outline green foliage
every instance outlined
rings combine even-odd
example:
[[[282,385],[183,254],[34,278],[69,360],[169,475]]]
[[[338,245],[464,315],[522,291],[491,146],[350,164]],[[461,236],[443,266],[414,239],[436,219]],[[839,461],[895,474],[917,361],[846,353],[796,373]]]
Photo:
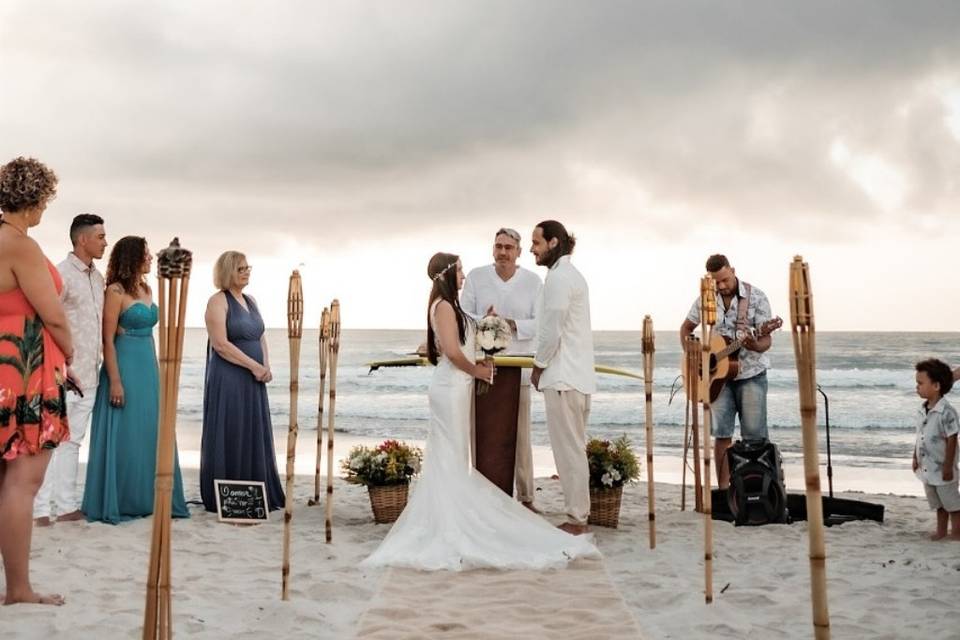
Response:
[[[18,357],[0,356],[0,365],[13,366],[21,376],[26,386],[30,377],[34,371],[42,366],[43,358],[43,323],[37,315],[35,318],[25,318],[23,335],[22,337],[9,333],[0,334],[0,341],[12,342],[18,351]]]
[[[593,438],[588,441],[586,449],[590,475],[590,489],[601,490],[614,488],[635,480],[639,478],[640,470],[640,463],[633,451],[628,437],[624,435],[612,441]]]
[[[413,477],[419,473],[422,460],[422,453],[420,449],[395,440],[387,440],[376,448],[372,448],[361,445],[354,447],[342,462],[341,467],[346,474],[345,479],[351,483],[369,486],[381,486],[407,484]]]

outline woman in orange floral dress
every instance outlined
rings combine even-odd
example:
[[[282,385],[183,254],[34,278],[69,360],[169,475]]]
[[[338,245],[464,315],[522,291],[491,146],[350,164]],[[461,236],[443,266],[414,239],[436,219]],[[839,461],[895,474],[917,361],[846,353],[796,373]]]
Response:
[[[0,547],[5,573],[4,604],[25,603],[64,604],[63,596],[40,594],[34,591],[29,580],[29,561],[33,520],[33,501],[41,485],[53,448],[70,437],[66,417],[64,384],[73,353],[70,331],[58,294],[62,286],[56,268],[46,259],[37,243],[28,236],[28,228],[39,224],[47,204],[55,195],[57,180],[55,173],[38,161],[20,157],[0,167],[0,321],[0,524]]]

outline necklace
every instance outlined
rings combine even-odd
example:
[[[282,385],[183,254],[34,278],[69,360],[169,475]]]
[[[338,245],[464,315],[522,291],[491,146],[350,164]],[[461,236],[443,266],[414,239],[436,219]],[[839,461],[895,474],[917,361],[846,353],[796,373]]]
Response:
[[[0,224],[5,224],[15,229],[19,232],[24,236],[28,235],[25,229],[22,229],[16,225],[6,219],[0,218]]]

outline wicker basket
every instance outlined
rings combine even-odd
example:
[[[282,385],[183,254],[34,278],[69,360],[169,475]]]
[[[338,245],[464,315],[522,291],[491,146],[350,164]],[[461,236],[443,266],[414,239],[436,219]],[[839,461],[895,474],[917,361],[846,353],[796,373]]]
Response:
[[[609,489],[600,490],[590,489],[590,513],[588,519],[589,524],[614,528],[618,526],[623,487],[619,486]]]
[[[375,522],[381,524],[395,522],[406,505],[407,501],[409,484],[400,484],[398,485],[376,486],[368,486],[368,491]]]

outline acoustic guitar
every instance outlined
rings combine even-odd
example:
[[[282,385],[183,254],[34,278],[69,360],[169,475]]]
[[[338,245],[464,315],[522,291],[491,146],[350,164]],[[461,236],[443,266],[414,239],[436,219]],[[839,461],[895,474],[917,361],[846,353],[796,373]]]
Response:
[[[709,390],[710,403],[715,401],[727,381],[732,380],[738,375],[740,367],[739,358],[739,352],[743,346],[744,338],[735,340],[713,332],[710,343],[710,367],[709,378],[705,380],[701,365],[698,372],[699,398],[706,398]],[[753,337],[759,339],[782,327],[783,322],[780,317],[775,317],[761,325],[752,332]]]

